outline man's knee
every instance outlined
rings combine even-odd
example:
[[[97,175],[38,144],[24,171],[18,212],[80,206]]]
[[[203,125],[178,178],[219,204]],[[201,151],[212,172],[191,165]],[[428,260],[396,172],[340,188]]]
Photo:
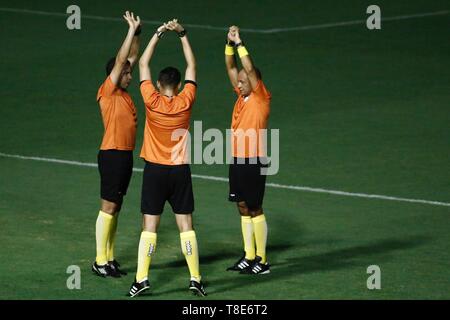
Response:
[[[261,206],[262,205],[255,205],[251,204],[249,205],[248,206],[248,211],[250,216],[252,217],[256,217],[263,214],[263,210]]]
[[[238,202],[237,204],[238,210],[241,216],[250,216],[248,209],[248,208],[245,202]]]
[[[143,214],[143,231],[146,231],[156,233],[158,229],[160,221],[160,215],[157,215]]]
[[[179,229],[180,233],[191,231],[193,230],[192,214],[176,214],[176,222]]]
[[[118,203],[113,202],[102,199],[101,202],[101,211],[102,211],[108,214],[113,215],[118,212],[120,211],[122,201],[121,203],[121,201]]]

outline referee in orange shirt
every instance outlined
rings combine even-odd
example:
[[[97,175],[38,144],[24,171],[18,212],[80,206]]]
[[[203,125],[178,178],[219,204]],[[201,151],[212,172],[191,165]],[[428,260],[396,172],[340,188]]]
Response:
[[[129,296],[133,297],[150,288],[148,277],[150,264],[156,248],[158,229],[165,202],[169,202],[173,210],[180,233],[181,248],[186,260],[190,274],[189,288],[192,292],[201,296],[206,295],[201,279],[199,267],[199,255],[196,234],[193,229],[192,214],[194,210],[194,202],[190,169],[186,153],[189,134],[189,128],[192,109],[196,93],[196,62],[184,28],[175,19],[158,28],[141,57],[139,63],[141,87],[141,92],[146,108],[146,119],[143,144],[140,156],[146,161],[143,176],[141,203],[141,211],[143,215],[143,230],[140,237],[138,253],[138,263],[136,277],[129,291]],[[180,39],[187,64],[183,91],[179,92],[181,85],[181,75],[178,69],[171,67],[164,68],[159,74],[157,85],[158,90],[153,86],[149,65],[150,60],[158,42],[166,30],[171,30],[177,33]]]
[[[102,277],[119,277],[127,273],[119,269],[120,265],[115,259],[114,252],[115,238],[119,212],[131,178],[133,165],[133,152],[135,145],[135,138],[137,122],[136,109],[131,97],[126,90],[132,78],[131,73],[138,56],[139,47],[140,19],[127,11],[123,17],[129,26],[127,35],[116,57],[110,59],[106,66],[107,78],[98,90],[97,99],[100,106],[104,129],[104,133],[98,157],[98,166],[101,179],[101,206],[96,223],[96,259],[92,266],[92,271]]]
[[[232,26],[229,30],[225,52],[225,62],[228,75],[232,85],[238,97],[233,110],[231,127],[232,131],[231,143],[233,160],[229,168],[229,200],[237,203],[238,210],[241,216],[241,224],[245,254],[232,266],[226,270],[249,274],[266,274],[270,272],[270,267],[267,262],[266,253],[267,234],[268,230],[266,220],[262,206],[265,188],[266,176],[261,172],[265,166],[267,157],[265,141],[262,137],[267,126],[270,110],[271,95],[263,83],[260,71],[254,66],[249,54],[240,37],[238,26]],[[235,55],[235,47],[239,55],[243,69],[238,70]]]

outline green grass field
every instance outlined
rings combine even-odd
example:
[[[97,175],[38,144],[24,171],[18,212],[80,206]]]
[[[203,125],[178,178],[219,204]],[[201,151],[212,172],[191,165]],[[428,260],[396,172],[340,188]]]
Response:
[[[195,178],[193,182],[196,202],[195,223],[199,243],[201,268],[210,299],[450,299],[450,293],[450,108],[449,1],[382,1],[377,2],[384,18],[447,11],[442,14],[382,22],[382,30],[368,31],[365,23],[268,34],[249,32],[241,35],[273,96],[270,127],[280,129],[280,172],[267,180],[272,183],[440,202],[448,205],[441,205],[338,195],[267,187],[264,205],[269,227],[268,257],[272,267],[271,275],[250,277],[224,272],[241,255],[242,245],[239,216],[233,204],[227,201],[228,183]],[[65,13],[70,2],[18,0],[0,7],[0,71],[3,76],[0,94],[0,299],[124,299],[135,274],[141,221],[140,206],[141,172],[134,173],[121,215],[117,239],[116,256],[129,274],[121,279],[101,279],[91,273],[90,266],[95,256],[95,222],[99,207],[99,176],[96,168],[12,158],[3,154],[51,158],[94,164],[103,131],[99,109],[95,99],[97,89],[104,79],[104,66],[108,58],[115,55],[126,32],[126,22],[88,18],[83,16],[119,17],[128,8],[147,20],[165,20],[177,16],[182,23],[223,27],[233,24],[250,29],[287,28],[366,19],[369,1],[278,1],[240,1],[217,3],[208,1],[134,2],[76,1],[82,11],[82,30],[70,31],[66,28],[66,16],[43,14],[47,12]],[[203,121],[203,128],[228,129],[235,97],[230,88],[223,61],[225,31],[193,26],[187,29],[197,58],[199,91],[191,121]],[[150,270],[151,294],[139,299],[194,299],[187,290],[188,272],[179,244],[179,236],[174,217],[167,204],[158,235],[158,249]],[[152,62],[153,75],[167,65],[185,68],[179,39],[170,33],[160,42]],[[136,69],[129,91],[139,111],[139,121],[135,167],[143,168],[143,161],[139,157],[145,118]],[[193,174],[227,177],[227,165],[192,165]],[[366,268],[377,264],[381,269],[381,290],[368,290]],[[69,290],[66,286],[69,265],[81,266],[81,290]],[[156,25],[146,23],[143,30],[141,48],[145,46]],[[9,11],[6,7],[30,11]]]

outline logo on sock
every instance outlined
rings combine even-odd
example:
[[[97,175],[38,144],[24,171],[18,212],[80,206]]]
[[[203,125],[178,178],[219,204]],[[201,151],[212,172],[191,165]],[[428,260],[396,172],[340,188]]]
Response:
[[[155,249],[154,243],[153,245],[151,242],[147,256],[148,254],[149,258],[153,253]]]
[[[192,249],[191,242],[188,240],[185,242],[187,255],[192,255]]]

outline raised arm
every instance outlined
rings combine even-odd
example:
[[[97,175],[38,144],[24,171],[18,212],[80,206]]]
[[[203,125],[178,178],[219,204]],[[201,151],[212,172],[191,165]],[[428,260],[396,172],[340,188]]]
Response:
[[[163,34],[166,30],[166,23],[158,28],[156,33],[153,35],[148,44],[140,59],[139,58],[139,63],[140,81],[151,80],[151,75],[150,68],[149,64],[153,54],[156,46]]]
[[[234,25],[232,28],[231,26],[227,35],[227,43],[225,49],[225,63],[228,75],[231,83],[233,87],[237,87],[238,83],[238,70],[235,56],[234,51],[234,43],[235,42],[230,39],[234,36]]]
[[[244,45],[240,37],[239,31],[239,27],[235,27],[234,32],[231,37],[231,40],[234,41],[242,64],[243,69],[245,70],[249,79],[251,85],[253,89],[256,88],[259,79],[258,78],[257,73],[255,69],[252,61],[249,54]]]
[[[185,80],[196,81],[196,63],[194,54],[191,47],[185,30],[182,25],[177,22],[177,19],[174,19],[167,24],[167,29],[177,32],[180,38],[185,58],[187,65],[185,75]]]
[[[140,22],[139,17],[137,17],[137,21],[134,17],[134,14],[127,11],[123,17],[127,21],[129,25],[129,29],[125,39],[122,45],[117,54],[115,64],[110,74],[111,79],[114,84],[118,85],[120,80],[121,74],[124,67],[128,60],[129,54],[130,56],[130,51],[136,29]]]
[[[138,16],[137,19],[139,23],[135,31],[134,38],[133,36],[131,47],[129,54],[128,59],[132,68],[136,64],[139,52],[140,40],[139,36],[141,32],[141,29],[140,20]]]

